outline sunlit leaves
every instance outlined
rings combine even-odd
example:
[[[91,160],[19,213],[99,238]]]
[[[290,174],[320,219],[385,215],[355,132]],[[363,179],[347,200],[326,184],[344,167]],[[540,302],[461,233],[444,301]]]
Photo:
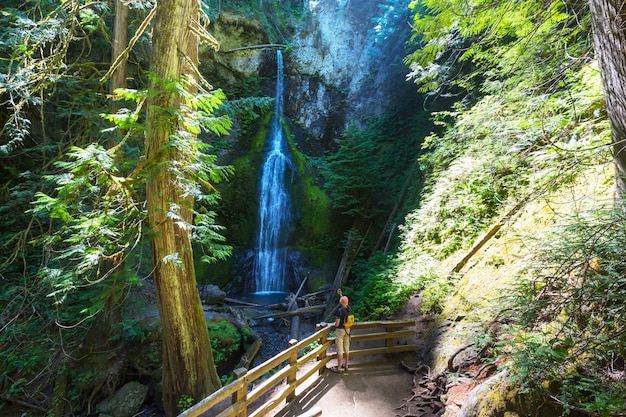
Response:
[[[51,286],[57,289],[52,293],[59,303],[65,299],[63,292],[73,291],[76,287],[85,285],[100,278],[107,270],[100,270],[102,263],[108,259],[117,258],[117,262],[121,262],[130,254],[129,250],[136,245],[140,235],[145,214],[141,201],[136,200],[136,183],[133,179],[125,177],[119,170],[113,152],[95,144],[91,144],[85,148],[72,147],[67,155],[67,159],[56,163],[60,173],[47,178],[56,185],[55,196],[37,193],[33,211],[39,217],[48,216],[55,221],[53,230],[37,239],[39,243],[55,253],[43,270],[48,281],[62,277],[60,281]],[[57,274],[50,271],[63,271]]]
[[[84,55],[68,53],[72,47],[83,42],[88,43],[88,33],[104,28],[101,14],[104,3],[92,2],[89,7],[84,7],[78,2],[54,2],[25,2],[20,5],[20,10],[5,7],[0,13],[0,93],[3,95],[8,113],[0,130],[0,137],[6,137],[8,142],[3,151],[10,152],[17,148],[30,133],[29,106],[42,105],[41,98],[62,79],[74,77],[90,66],[77,69],[83,62]]]
[[[584,5],[558,1],[545,2],[537,0],[511,1],[469,1],[448,0],[444,2],[434,0],[412,1],[412,7],[415,13],[413,25],[414,33],[413,39],[418,49],[405,59],[412,69],[410,76],[426,91],[444,91],[453,86],[469,89],[477,87],[477,79],[499,79],[513,85],[523,81],[537,85],[546,82],[545,78],[561,78],[568,67],[584,62],[584,57],[589,49],[589,21]]]
[[[626,358],[624,348],[626,341],[626,285],[624,256],[626,219],[624,207],[619,206],[612,210],[598,210],[565,220],[554,226],[542,240],[544,248],[536,259],[532,270],[519,278],[517,290],[511,300],[513,326],[499,345],[514,359],[510,368],[515,379],[524,389],[544,392],[547,385],[558,381],[559,389],[556,396],[566,408],[575,407],[603,415],[624,412],[626,383],[616,370],[623,369]]]
[[[201,261],[209,263],[227,259],[232,254],[232,246],[225,244],[226,240],[222,234],[225,228],[217,224],[215,219],[216,213],[212,211],[202,208],[196,212],[193,230],[193,239],[202,244],[201,249],[202,252],[200,257]],[[204,250],[204,248],[210,248],[210,250]]]

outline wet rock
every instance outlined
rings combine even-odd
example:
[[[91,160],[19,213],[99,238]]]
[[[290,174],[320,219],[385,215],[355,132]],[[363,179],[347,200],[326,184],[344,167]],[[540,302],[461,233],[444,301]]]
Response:
[[[129,382],[123,386],[110,397],[107,398],[96,406],[100,417],[131,417],[139,412],[141,406],[145,400],[149,388],[137,382]]]
[[[211,305],[222,304],[226,297],[226,293],[217,286],[209,284],[210,285],[198,285],[198,289],[201,300],[203,304]]]

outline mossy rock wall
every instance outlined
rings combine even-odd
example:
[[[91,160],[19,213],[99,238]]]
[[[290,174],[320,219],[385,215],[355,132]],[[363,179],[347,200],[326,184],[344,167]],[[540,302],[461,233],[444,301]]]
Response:
[[[269,112],[259,119],[250,129],[254,134],[239,139],[233,149],[232,158],[235,174],[232,180],[220,187],[222,199],[218,210],[220,223],[227,227],[226,236],[229,244],[233,245],[235,254],[229,260],[213,265],[197,265],[198,282],[211,283],[223,288],[237,286],[242,283],[232,282],[237,273],[232,270],[241,262],[236,259],[248,256],[254,250],[258,224],[258,185],[265,147],[269,134],[269,127],[273,114]],[[330,199],[319,182],[317,173],[307,161],[307,157],[298,149],[295,135],[291,133],[288,122],[284,122],[283,127],[294,169],[296,173],[293,178],[292,191],[292,201],[294,214],[296,219],[295,228],[290,241],[290,251],[304,255],[309,277],[308,283],[309,289],[317,289],[331,281],[340,255],[336,250],[343,232],[337,226],[337,216],[332,209]]]

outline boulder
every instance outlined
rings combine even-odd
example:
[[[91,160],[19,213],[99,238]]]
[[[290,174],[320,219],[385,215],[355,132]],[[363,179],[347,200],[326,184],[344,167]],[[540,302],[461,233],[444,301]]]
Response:
[[[200,298],[203,304],[210,305],[222,304],[227,294],[216,285],[198,285],[198,289]]]
[[[147,395],[148,387],[138,382],[130,382],[124,385],[111,396],[107,398],[98,404],[97,408],[100,417],[132,417],[138,413]]]

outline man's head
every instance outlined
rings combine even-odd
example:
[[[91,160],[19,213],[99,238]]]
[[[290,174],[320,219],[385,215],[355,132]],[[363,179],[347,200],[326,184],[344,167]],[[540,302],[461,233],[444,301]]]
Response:
[[[348,304],[349,300],[347,296],[342,296],[341,298],[340,296],[339,303],[340,303],[342,307],[346,307]]]

